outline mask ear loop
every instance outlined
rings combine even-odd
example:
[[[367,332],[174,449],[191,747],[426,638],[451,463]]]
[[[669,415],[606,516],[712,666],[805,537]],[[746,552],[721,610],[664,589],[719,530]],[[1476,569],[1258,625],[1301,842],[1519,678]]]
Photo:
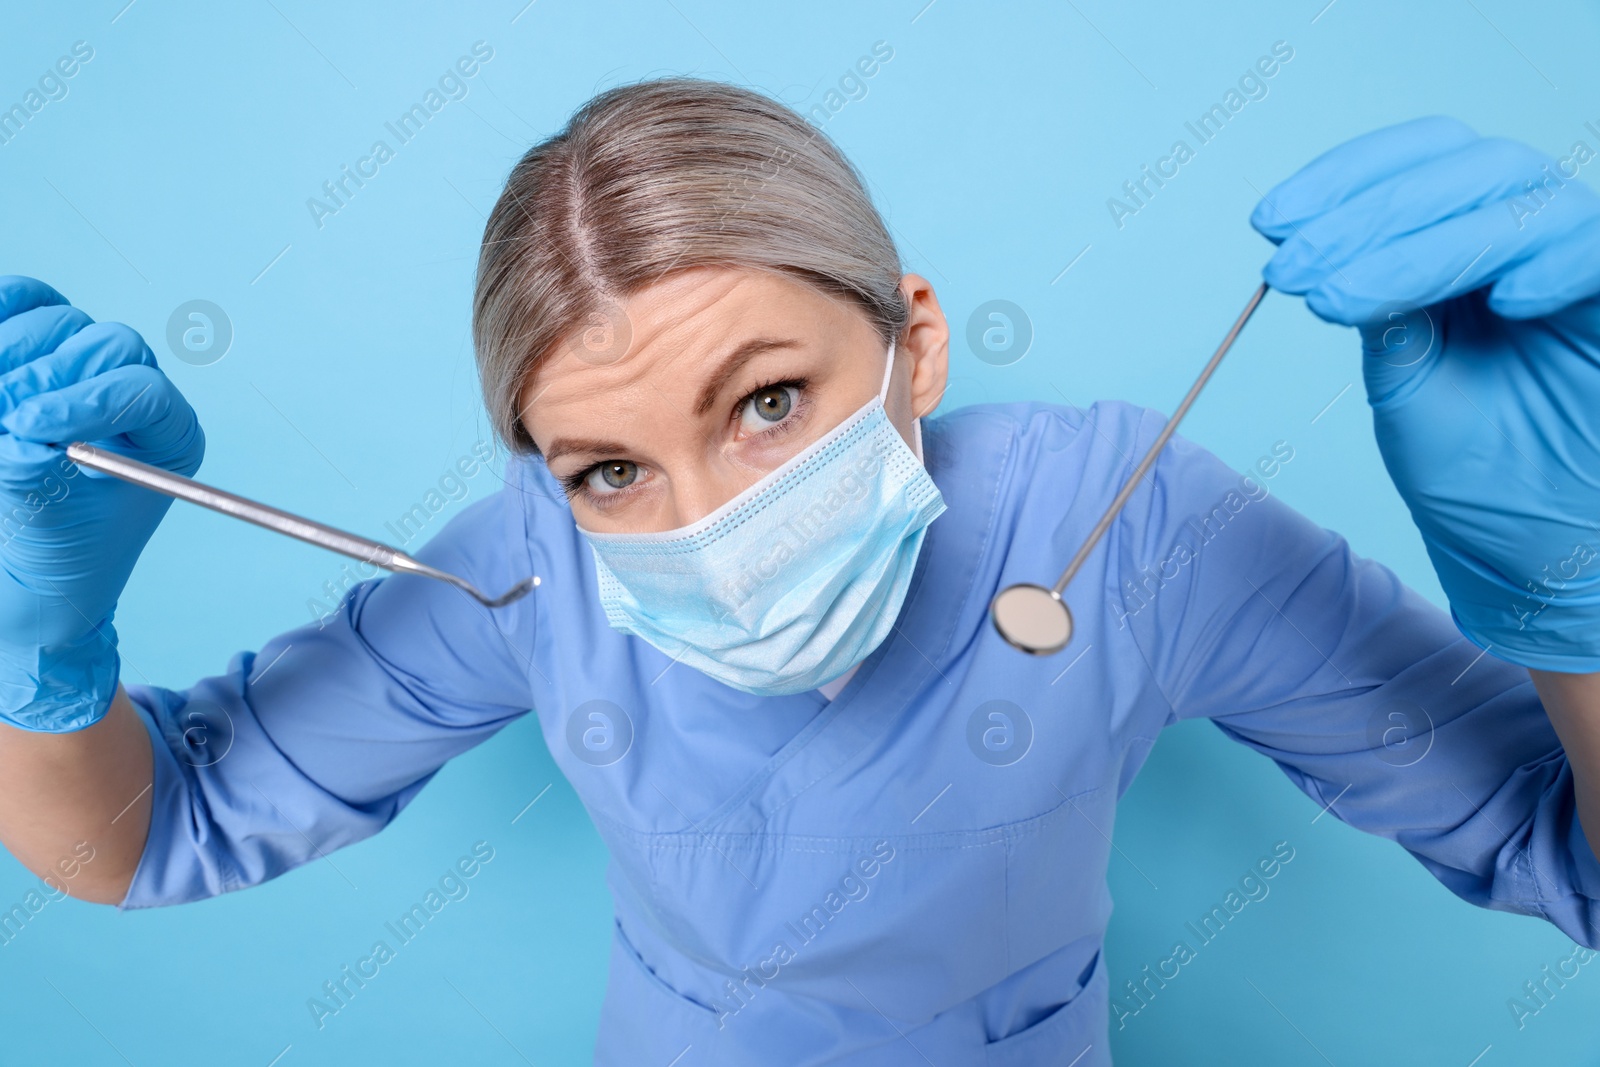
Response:
[[[886,401],[888,389],[892,375],[896,341],[892,338],[888,351],[887,365],[883,381],[880,387],[879,398],[881,403]],[[920,417],[913,417],[913,440],[912,449],[919,463],[923,461],[922,434],[921,421]]]
[[[886,402],[888,389],[892,375],[894,357],[896,345],[895,340],[891,340],[888,350],[887,363],[885,372],[878,395],[880,400]]]

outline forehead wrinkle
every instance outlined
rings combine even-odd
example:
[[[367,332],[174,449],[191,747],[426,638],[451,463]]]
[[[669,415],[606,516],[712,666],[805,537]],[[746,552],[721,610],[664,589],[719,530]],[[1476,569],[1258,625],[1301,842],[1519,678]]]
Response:
[[[720,324],[714,321],[701,330],[694,330],[695,321],[715,312],[730,294],[753,281],[743,274],[699,274],[691,270],[681,279],[669,279],[630,297],[634,327],[632,351],[616,364],[578,366],[547,381],[523,407],[524,422],[535,402],[549,394],[549,404],[581,403],[599,396],[630,391],[642,383],[710,441],[707,434],[679,403],[672,400],[649,376],[654,373],[674,383],[688,381],[689,404],[703,377],[714,370],[704,354],[719,350],[736,323]],[[692,305],[683,311],[673,309],[677,301]],[[644,350],[654,345],[658,350],[647,359]],[[579,358],[568,351],[558,362]],[[699,376],[691,373],[696,366],[702,370]]]
[[[642,348],[650,343],[648,335],[636,333],[628,351],[620,360],[608,363],[589,363],[570,349],[564,351],[554,360],[543,368],[537,378],[549,378],[533,399],[555,390],[557,401],[586,398],[603,391],[627,387],[654,368],[660,357],[644,358]]]
[[[632,392],[633,408],[657,399],[692,427],[708,445],[716,445],[710,434],[652,379],[652,375],[671,371],[675,364],[696,354],[692,342],[678,345],[664,345],[652,358],[644,358],[642,351],[629,356],[619,364],[579,368],[548,383],[534,399],[553,391],[548,402],[560,406],[580,404],[604,396],[615,401]],[[568,434],[558,434],[546,461],[563,454],[554,447],[569,439],[590,440],[602,437],[621,441],[629,437],[628,428],[642,424],[651,425],[650,412],[632,415],[612,409],[598,409],[590,416],[604,426],[576,427]],[[685,375],[672,373],[670,381],[684,380]],[[693,379],[690,388],[698,388],[698,379]],[[531,400],[524,411],[532,407]],[[618,450],[632,452],[632,448]]]

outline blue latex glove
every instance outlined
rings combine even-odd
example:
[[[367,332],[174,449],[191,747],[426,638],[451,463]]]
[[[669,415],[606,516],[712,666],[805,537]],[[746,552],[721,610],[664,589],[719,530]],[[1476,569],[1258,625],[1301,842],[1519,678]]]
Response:
[[[200,466],[205,440],[193,409],[156,365],[152,352],[136,332],[118,323],[96,324],[49,286],[29,278],[0,275],[0,613],[0,720],[32,731],[63,732],[85,728],[104,716],[114,695],[120,666],[111,616],[139,554],[171,503],[171,498],[74,464],[63,451],[65,444],[79,439],[188,476]]]
[[[1422,535],[1460,630],[1481,647],[1526,667],[1572,672],[1600,671],[1600,298],[1600,198],[1565,166],[1513,141],[1480,137],[1457,120],[1426,118],[1370,133],[1331,150],[1273,189],[1254,210],[1251,225],[1280,246],[1263,271],[1270,286],[1304,296],[1311,310],[1328,321],[1361,327],[1364,378],[1381,454]]]

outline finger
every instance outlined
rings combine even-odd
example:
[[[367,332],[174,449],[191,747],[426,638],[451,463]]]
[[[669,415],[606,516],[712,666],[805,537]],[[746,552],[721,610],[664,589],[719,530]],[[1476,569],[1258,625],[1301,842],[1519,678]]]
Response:
[[[81,470],[60,448],[3,434],[0,438],[0,490],[8,490],[15,494],[40,487],[41,481],[52,471],[64,477],[72,477]],[[4,507],[0,504],[0,540],[4,539]]]
[[[1544,317],[1583,300],[1600,295],[1600,213],[1574,227],[1539,253],[1505,272],[1489,292],[1489,306],[1495,313],[1511,319],[1530,319]]]
[[[194,447],[200,434],[198,418],[187,400],[159,368],[152,365],[136,364],[116,368],[27,399],[0,420],[11,435],[29,441],[64,444],[75,440],[94,441],[124,436],[140,458],[164,467],[174,456],[192,460],[191,466],[178,472],[188,474],[198,467],[200,450]]]
[[[87,315],[66,303],[37,307],[0,320],[0,373],[7,372],[26,362],[49,354],[74,334],[93,322]]]
[[[1270,260],[1262,276],[1272,287],[1288,293],[1304,293],[1369,250],[1488,203],[1501,201],[1543,177],[1552,160],[1517,141],[1484,137],[1450,153],[1424,161],[1380,181],[1320,215],[1303,220]]]
[[[118,323],[96,323],[82,329],[46,356],[29,361],[0,375],[0,422],[26,398],[57,389],[116,367],[139,363],[155,365],[155,358],[139,334],[128,326]]]
[[[64,297],[51,287],[39,280],[19,275],[0,275],[0,320],[39,307],[69,303]]]
[[[1574,189],[1551,201],[1532,225],[1514,215],[1511,200],[1491,203],[1382,245],[1346,264],[1305,295],[1308,307],[1322,318],[1349,326],[1372,321],[1387,304],[1426,307],[1464,294],[1494,282],[1510,270],[1565,239],[1575,228],[1587,226],[1594,211],[1591,198]]]
[[[1431,116],[1380,129],[1352,139],[1322,154],[1268,192],[1251,214],[1251,225],[1265,236],[1276,241],[1286,240],[1302,222],[1317,216],[1385,178],[1425,161],[1451,152],[1478,138],[1476,133],[1462,122],[1443,116]]]
[[[1426,307],[1390,304],[1381,309],[1381,317],[1376,316],[1360,326],[1363,355],[1362,372],[1369,403],[1375,410],[1408,395],[1416,383],[1426,380],[1429,369],[1444,348],[1438,320]]]

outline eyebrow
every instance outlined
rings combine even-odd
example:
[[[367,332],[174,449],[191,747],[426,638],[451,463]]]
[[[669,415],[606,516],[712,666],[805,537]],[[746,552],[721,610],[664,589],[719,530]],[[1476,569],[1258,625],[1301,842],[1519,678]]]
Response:
[[[697,417],[705,415],[714,405],[718,396],[737,371],[752,358],[769,351],[802,347],[802,342],[795,338],[758,337],[746,341],[734,349],[722,362],[703,388],[695,404],[694,413]]]
[[[741,367],[750,360],[769,351],[800,348],[804,344],[797,338],[758,337],[743,342],[724,357],[700,393],[693,408],[694,416],[704,416],[715,404],[718,396]],[[571,453],[581,453],[621,455],[630,451],[629,447],[614,441],[591,438],[559,438],[542,453],[547,464],[564,455]]]
[[[542,453],[547,465],[563,455],[571,453],[589,453],[607,455],[622,455],[629,451],[627,446],[611,441],[587,438],[567,438],[558,440]]]

